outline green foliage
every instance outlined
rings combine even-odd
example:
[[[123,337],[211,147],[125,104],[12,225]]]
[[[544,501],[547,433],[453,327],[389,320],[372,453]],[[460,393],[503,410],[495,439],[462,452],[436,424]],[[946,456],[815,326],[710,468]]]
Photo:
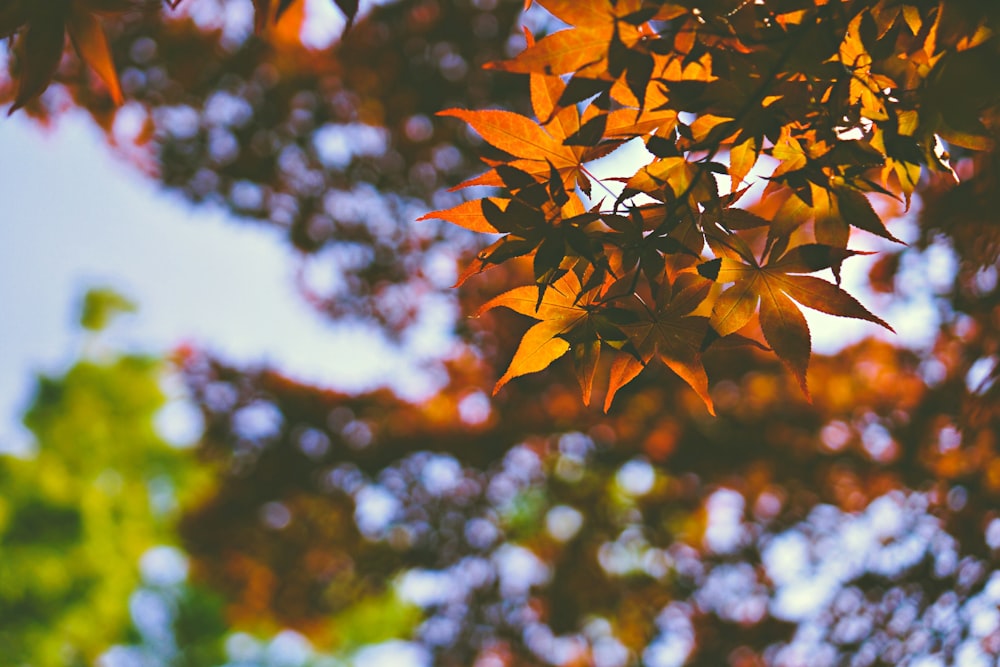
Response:
[[[204,667],[210,665],[220,665],[225,662],[224,639],[230,629],[224,617],[224,601],[215,593],[187,583],[175,582],[155,584],[147,583],[135,591],[130,598],[136,605],[137,611],[133,613],[132,625],[123,641],[110,650],[128,655],[128,660],[157,667]]]
[[[25,420],[37,443],[37,450],[30,458],[0,457],[0,634],[6,660],[41,667],[89,664],[112,643],[121,639],[129,623],[127,599],[138,582],[138,558],[153,545],[170,540],[169,523],[174,508],[157,500],[177,497],[187,480],[185,457],[165,444],[154,431],[153,418],[165,402],[160,386],[162,362],[148,357],[124,356],[104,362],[80,361],[61,377],[41,377]]]
[[[84,295],[80,318],[80,325],[85,329],[97,332],[104,330],[116,317],[123,314],[136,312],[136,304],[113,289],[107,288],[95,288],[87,291]]]
[[[333,617],[332,628],[334,635],[338,639],[333,642],[333,646],[338,654],[348,654],[358,647],[411,636],[423,617],[423,613],[420,608],[400,598],[395,590],[389,589],[380,594],[361,598],[352,606]]]

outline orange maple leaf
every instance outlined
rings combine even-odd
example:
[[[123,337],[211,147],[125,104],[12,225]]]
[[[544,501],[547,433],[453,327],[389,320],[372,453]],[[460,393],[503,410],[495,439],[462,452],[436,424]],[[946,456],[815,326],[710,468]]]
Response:
[[[819,244],[806,244],[793,247],[776,259],[772,259],[762,266],[744,245],[736,244],[726,248],[717,240],[710,239],[713,248],[724,255],[698,266],[699,273],[719,283],[732,284],[715,299],[709,324],[721,337],[731,334],[746,326],[760,305],[759,318],[764,337],[777,355],[796,377],[804,393],[809,396],[806,377],[811,348],[811,338],[806,320],[794,302],[828,314],[871,321],[893,332],[892,327],[870,312],[848,293],[836,285],[813,276],[801,275],[833,267],[848,257],[865,253]]]
[[[550,285],[539,300],[539,289],[534,286],[517,287],[494,298],[482,306],[476,316],[497,307],[504,307],[540,321],[531,327],[524,335],[506,371],[496,384],[493,393],[497,393],[508,381],[519,376],[543,370],[570,350],[572,335],[587,324],[595,310],[591,295],[580,296],[582,286],[579,278],[572,270]],[[596,334],[578,342],[585,349],[588,343],[598,343],[584,364],[586,370],[581,379],[585,403],[589,403],[590,393],[600,341]]]
[[[534,43],[512,59],[491,63],[488,67],[512,72],[549,74],[588,73],[597,76],[606,75],[608,47],[615,33],[625,47],[631,47],[643,37],[639,25],[647,20],[668,20],[688,12],[685,8],[668,4],[642,17],[642,21],[626,19],[640,15],[643,5],[642,0],[595,1],[565,0],[535,0],[557,18],[572,27],[552,33]]]

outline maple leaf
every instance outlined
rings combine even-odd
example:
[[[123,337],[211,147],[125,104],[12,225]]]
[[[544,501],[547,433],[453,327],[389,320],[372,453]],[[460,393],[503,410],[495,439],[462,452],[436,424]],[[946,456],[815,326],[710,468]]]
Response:
[[[890,78],[872,71],[873,59],[862,41],[862,22],[871,16],[863,10],[851,20],[839,50],[838,59],[850,74],[849,89],[850,102],[860,105],[862,116],[872,120],[888,120],[885,91],[897,86]]]
[[[496,394],[510,379],[542,370],[567,353],[572,347],[579,351],[577,365],[584,401],[588,405],[602,337],[606,337],[613,342],[621,341],[625,337],[605,322],[597,321],[598,311],[592,292],[581,296],[582,284],[575,272],[570,271],[557,281],[553,282],[539,300],[539,288],[530,286],[517,287],[492,299],[481,307],[477,316],[497,307],[505,307],[521,314],[540,320],[525,333],[506,371],[496,384],[493,393]]]
[[[757,142],[752,136],[739,143],[734,145],[730,150],[730,166],[729,171],[731,178],[731,190],[737,190],[756,163],[758,157]]]
[[[104,82],[115,104],[121,104],[123,100],[121,89],[106,37],[97,17],[119,15],[136,6],[135,0],[71,0],[67,2],[54,3],[22,0],[13,0],[0,12],[0,38],[22,31],[18,43],[22,65],[15,101],[7,114],[10,115],[41,94],[52,81],[62,56],[65,38],[68,34],[80,59],[92,68]]]
[[[554,166],[568,187],[580,186],[589,192],[589,183],[582,171],[582,164],[606,155],[619,146],[621,141],[602,142],[608,114],[599,112],[595,107],[588,107],[588,113],[582,116],[575,106],[561,107],[557,104],[567,86],[557,77],[531,75],[531,98],[536,115],[543,124],[517,113],[491,109],[475,111],[452,109],[441,111],[438,115],[456,117],[468,123],[487,143],[516,158],[511,163],[531,174],[547,176],[550,166]],[[463,183],[460,187],[485,184],[500,185],[489,171],[485,176]]]
[[[559,168],[573,168],[576,164],[576,157],[572,148],[563,145],[562,141],[554,137],[541,126],[526,116],[508,111],[491,109],[475,111],[456,109],[440,111],[438,115],[456,117],[466,122],[489,144],[511,155],[539,163],[540,170],[545,164],[545,160],[549,160]]]
[[[483,211],[484,202],[488,200],[495,206],[499,207],[501,200],[497,198],[486,198],[466,201],[451,208],[430,212],[418,218],[417,221],[422,221],[430,219],[441,219],[471,231],[482,233],[497,233],[498,231],[488,220]]]
[[[607,245],[612,246],[608,252],[611,257],[611,267],[617,275],[626,275],[638,268],[646,278],[654,295],[657,294],[658,284],[669,265],[671,273],[698,260],[704,244],[704,238],[691,223],[682,222],[668,231],[658,231],[663,227],[667,214],[667,205],[648,204],[643,206],[631,208],[627,217],[619,215],[605,215],[601,218],[612,230],[604,234]]]
[[[600,243],[588,236],[587,226],[600,218],[597,214],[586,212],[578,195],[566,190],[554,167],[550,165],[550,179],[541,182],[530,174],[508,165],[498,165],[496,173],[511,197],[491,197],[464,202],[452,208],[428,213],[418,219],[442,219],[475,232],[504,234],[500,238],[478,254],[476,259],[459,278],[457,285],[492,266],[516,257],[533,254],[536,279],[541,294],[548,285],[559,278],[581,257],[594,264],[601,253]]]
[[[791,248],[781,256],[761,266],[746,246],[735,243],[727,247],[717,239],[710,238],[710,244],[723,255],[698,266],[699,274],[719,283],[731,285],[717,297],[712,309],[710,325],[719,336],[726,336],[743,328],[750,320],[760,304],[759,320],[764,337],[782,362],[792,371],[805,394],[809,395],[806,378],[811,346],[811,338],[806,320],[794,302],[828,314],[871,321],[893,332],[892,327],[870,312],[849,294],[838,286],[813,276],[801,275],[829,268],[851,256],[867,253],[818,244],[805,244]]]
[[[846,188],[838,188],[833,190],[837,204],[837,210],[844,222],[858,228],[893,242],[902,244],[903,242],[889,232],[867,198],[860,192]]]
[[[689,384],[704,402],[709,412],[714,415],[714,407],[708,391],[708,379],[701,361],[702,348],[708,329],[708,318],[690,315],[709,295],[712,283],[692,274],[683,274],[672,287],[661,291],[661,298],[655,309],[647,311],[632,324],[623,324],[621,328],[639,354],[619,353],[610,371],[610,382],[604,405],[605,412],[609,409],[618,390],[633,380],[653,359],[658,359]]]
[[[668,20],[687,13],[687,9],[667,4],[658,9],[644,8],[642,0],[596,0],[592,2],[582,2],[578,0],[540,0],[536,2],[557,18],[572,27],[552,33],[534,43],[512,59],[488,64],[491,68],[523,73],[562,74],[573,72],[591,72],[596,76],[607,76],[609,51],[612,41],[617,39],[626,50],[635,45],[641,37],[640,25],[650,20]]]
[[[589,195],[591,185],[583,166],[584,162],[603,156],[618,146],[622,141],[602,142],[607,115],[590,107],[583,117],[575,106],[559,106],[567,87],[561,79],[536,74],[531,76],[531,100],[537,116],[546,120],[540,124],[523,115],[501,110],[468,111],[456,109],[442,111],[439,115],[454,116],[466,121],[489,143],[512,156],[510,160],[496,163],[490,172],[456,186],[491,185],[504,187],[514,200],[507,205],[504,198],[485,198],[477,203],[467,202],[447,210],[431,212],[420,219],[441,218],[474,231],[507,234],[478,255],[479,267],[474,265],[460,277],[459,285],[470,276],[507,259],[533,253],[536,281],[541,291],[568,270],[561,266],[567,256],[583,257],[594,264],[602,253],[598,242],[589,238],[583,228],[599,216],[584,213],[582,202],[574,191],[577,186]]]

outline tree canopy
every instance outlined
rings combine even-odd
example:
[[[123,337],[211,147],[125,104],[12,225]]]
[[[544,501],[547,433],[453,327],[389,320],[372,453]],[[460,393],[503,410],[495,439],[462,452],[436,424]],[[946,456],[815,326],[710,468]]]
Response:
[[[0,82],[0,100],[44,123],[75,107],[88,111],[122,157],[195,203],[226,207],[239,219],[282,227],[304,263],[331,266],[338,279],[317,284],[302,270],[300,293],[332,322],[364,321],[401,340],[436,301],[457,303],[454,349],[441,351],[439,391],[417,404],[384,391],[352,396],[296,383],[276,369],[234,368],[202,351],[182,347],[171,359],[205,425],[195,452],[174,451],[152,436],[157,364],[133,356],[82,360],[62,378],[42,380],[26,420],[39,442],[35,459],[3,461],[0,567],[23,573],[0,590],[1,631],[22,665],[140,659],[156,664],[281,664],[280,645],[301,664],[362,664],[393,639],[427,665],[779,665],[992,664],[999,654],[1000,465],[1000,238],[997,140],[1000,133],[1000,6],[969,0],[675,0],[397,0],[366,10],[347,0],[334,2],[345,24],[323,41],[308,31],[320,21],[305,0],[185,0],[168,7],[146,0],[7,1],[0,8],[0,37],[10,37],[9,77]],[[829,356],[814,353],[807,311],[863,321],[871,337]],[[136,568],[143,552],[186,559],[188,574],[164,583]],[[110,292],[92,294],[82,324],[97,331],[125,301]],[[135,499],[168,480],[177,507],[160,513]],[[920,298],[933,304],[934,320],[915,324],[895,315]],[[136,611],[151,595],[169,610],[158,625]],[[55,482],[88,461],[73,485]],[[917,345],[904,326],[928,330]]]

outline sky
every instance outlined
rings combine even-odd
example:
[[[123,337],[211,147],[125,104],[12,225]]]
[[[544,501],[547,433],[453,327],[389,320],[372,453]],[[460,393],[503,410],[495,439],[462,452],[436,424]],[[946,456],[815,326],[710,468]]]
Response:
[[[191,205],[165,191],[111,152],[89,119],[73,113],[61,117],[54,128],[43,129],[19,115],[0,121],[0,192],[5,206],[0,233],[0,448],[18,448],[25,435],[16,424],[30,397],[31,379],[38,373],[59,373],[75,358],[84,341],[76,323],[81,297],[89,287],[109,286],[137,302],[140,311],[111,330],[109,343],[126,349],[163,353],[180,344],[192,344],[239,365],[269,365],[300,381],[354,392],[389,385],[414,398],[434,387],[435,377],[424,367],[437,341],[445,341],[450,317],[428,317],[424,332],[407,351],[392,347],[375,332],[360,325],[334,325],[311,309],[295,291],[294,274],[300,260],[277,229],[234,221],[218,208]]]

